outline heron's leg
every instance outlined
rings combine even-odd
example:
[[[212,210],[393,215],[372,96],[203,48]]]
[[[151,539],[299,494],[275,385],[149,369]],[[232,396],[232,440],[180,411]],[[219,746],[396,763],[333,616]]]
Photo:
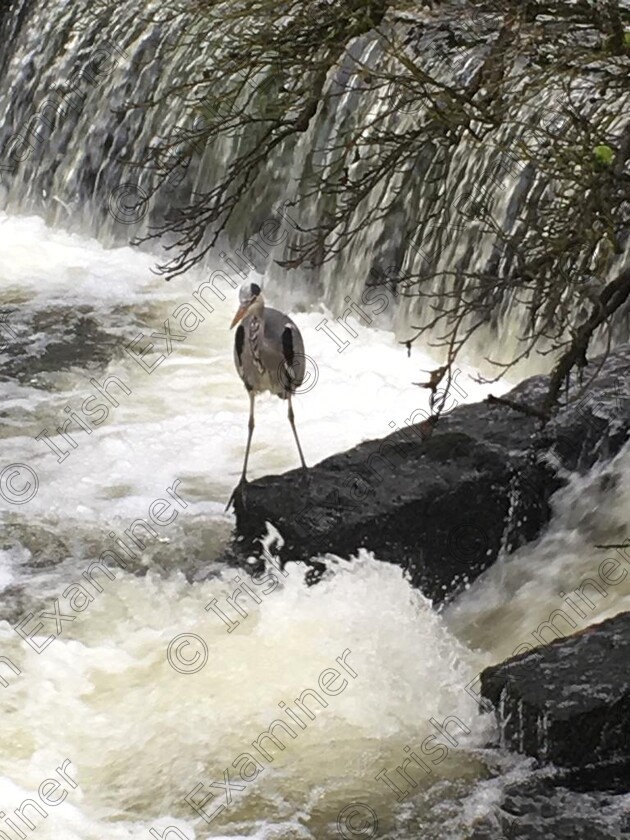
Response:
[[[238,484],[234,489],[226,506],[225,510],[228,511],[233,504],[238,501],[242,509],[245,505],[246,501],[246,495],[245,488],[247,483],[246,474],[250,447],[254,429],[254,403],[255,397],[254,392],[249,392],[250,404],[250,412],[248,426],[248,436],[241,478]]]
[[[295,439],[301,460],[302,468],[307,469],[304,457],[297,433],[294,420],[294,415],[292,405],[291,396],[292,395],[288,394],[288,417]]]
[[[254,407],[255,395],[253,391],[249,391],[250,405],[250,410],[248,426],[248,435],[241,480],[242,484],[246,482],[246,474],[249,455],[251,442],[255,425],[254,420]]]

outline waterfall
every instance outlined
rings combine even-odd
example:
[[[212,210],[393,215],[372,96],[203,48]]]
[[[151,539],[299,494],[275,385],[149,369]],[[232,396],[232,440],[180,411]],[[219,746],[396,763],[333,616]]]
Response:
[[[12,5],[2,25],[13,46],[0,86],[0,107],[6,118],[0,128],[0,200],[10,212],[37,213],[50,223],[97,236],[106,244],[125,244],[143,235],[194,191],[214,185],[238,150],[242,138],[234,137],[198,150],[154,192],[159,173],[147,166],[148,152],[197,118],[183,98],[163,95],[209,63],[197,21],[182,14],[169,16],[158,2],[146,2],[140,14],[133,0],[94,6],[89,0],[52,0],[36,5],[23,0]],[[345,250],[319,268],[288,272],[274,261],[289,257],[295,238],[274,247],[249,249],[249,260],[273,282],[286,287],[302,285],[339,314],[349,302],[363,303],[366,284],[386,277],[394,281],[412,272],[422,273],[429,260],[437,273],[458,272],[460,285],[476,282],[466,275],[509,273],[513,256],[502,244],[501,236],[528,236],[522,211],[554,198],[529,159],[518,152],[525,136],[544,152],[544,132],[564,130],[562,84],[552,82],[534,98],[523,81],[523,105],[477,143],[468,133],[452,145],[437,144],[430,131],[412,169],[378,185],[356,210],[353,221],[358,227],[375,206],[388,207],[387,213],[365,225]],[[357,39],[329,80],[344,92],[321,109],[303,134],[280,145],[248,196],[247,206],[238,207],[209,262],[218,262],[217,252],[251,240],[282,203],[313,190],[313,173],[339,162],[321,151],[343,139],[352,124],[365,124],[368,134],[379,116],[381,132],[408,130],[424,121],[431,128],[426,109],[391,108],[387,98],[374,91],[362,93],[355,60],[368,67],[388,62],[374,32]],[[501,359],[514,353],[527,321],[527,305],[512,294],[500,299],[469,347],[471,361],[478,363],[490,353]],[[394,24],[414,37],[425,68],[446,82],[469,83],[487,48],[482,40],[472,48],[447,51],[415,34],[422,12]],[[426,325],[429,315],[422,298],[398,295],[398,305],[377,318],[377,327],[394,327],[407,338],[411,325]],[[320,221],[331,208],[331,196],[313,195],[294,210],[299,228]],[[576,93],[587,115],[609,111],[622,114],[623,102],[591,101],[596,81],[586,74]],[[347,177],[354,178],[365,164],[349,149],[344,163]],[[610,278],[629,257],[630,237],[608,267]],[[449,283],[439,277],[432,281],[431,292],[445,294]],[[617,324],[617,338],[627,338],[627,316]],[[151,108],[127,107],[150,99],[159,103]],[[611,117],[611,132],[620,129],[621,118]]]
[[[0,592],[0,708],[6,732],[0,757],[0,838],[26,835],[13,826],[37,826],[37,840],[145,840],[150,837],[336,838],[354,835],[462,840],[513,822],[514,803],[541,779],[527,759],[488,747],[498,736],[492,715],[480,713],[476,689],[483,669],[549,636],[549,625],[582,586],[612,561],[593,547],[625,540],[630,494],[630,447],[584,475],[574,474],[552,500],[553,516],[544,534],[502,558],[439,613],[399,567],[362,548],[354,558],[325,556],[326,573],[315,587],[298,559],[280,568],[273,551],[263,578],[222,560],[235,522],[224,506],[241,473],[250,403],[233,365],[233,296],[208,293],[208,272],[250,258],[300,329],[318,370],[295,402],[300,439],[309,465],[427,415],[428,392],[410,385],[437,357],[421,346],[409,357],[399,343],[426,315],[421,302],[387,287],[366,291],[366,283],[384,275],[394,281],[431,260],[464,273],[509,271],[510,258],[484,220],[527,237],[522,213],[551,197],[535,166],[514,154],[520,136],[551,112],[550,131],[563,131],[560,88],[551,84],[476,142],[471,134],[445,145],[429,131],[411,170],[382,181],[355,211],[359,227],[374,207],[385,207],[336,258],[314,269],[280,267],[303,230],[333,210],[334,196],[317,193],[318,179],[345,166],[349,179],[360,177],[368,162],[351,151],[335,153],[356,123],[369,135],[378,117],[383,134],[430,122],[430,114],[403,106],[390,114],[382,96],[362,93],[355,60],[370,68],[389,61],[373,32],[356,39],[327,82],[339,92],[298,137],[278,145],[205,263],[169,283],[155,273],[156,242],[130,247],[194,191],[218,182],[246,141],[237,135],[197,149],[155,190],[160,175],[146,165],[150,148],[170,138],[178,151],[177,130],[198,117],[185,99],[165,95],[207,66],[209,46],[195,18],[170,14],[155,0],[15,0],[0,11],[0,35],[5,46],[0,84],[0,279],[0,347],[3,422],[0,426]],[[620,837],[628,802],[607,792],[604,811],[591,796],[561,791],[552,799],[535,796],[515,817],[517,827],[580,825]],[[256,401],[256,429],[248,471],[250,479],[287,472],[299,464],[284,402],[268,394]],[[510,347],[526,317],[525,303],[502,298],[467,361]],[[630,577],[619,577],[573,622],[579,629],[630,608]],[[485,44],[470,38],[471,48],[425,58],[444,80],[471,81]],[[344,350],[321,330],[323,302],[336,316],[351,303],[371,313]],[[457,404],[507,391],[508,383],[479,383],[477,366],[461,359]],[[309,200],[288,209],[283,240],[264,251],[259,232],[285,202],[310,192]],[[393,23],[419,54],[426,46],[421,11]],[[586,108],[622,110],[622,103],[589,102],[589,85],[576,94]],[[342,661],[348,666],[333,685],[327,677]],[[515,489],[510,517],[516,522],[521,505]],[[473,218],[461,228],[452,206]],[[59,776],[66,784],[44,797]]]

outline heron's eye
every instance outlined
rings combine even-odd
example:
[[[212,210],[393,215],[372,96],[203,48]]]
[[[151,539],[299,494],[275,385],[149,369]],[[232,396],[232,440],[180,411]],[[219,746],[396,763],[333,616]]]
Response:
[[[250,287],[250,290],[252,297],[256,297],[261,294],[261,289],[259,285],[252,283]]]

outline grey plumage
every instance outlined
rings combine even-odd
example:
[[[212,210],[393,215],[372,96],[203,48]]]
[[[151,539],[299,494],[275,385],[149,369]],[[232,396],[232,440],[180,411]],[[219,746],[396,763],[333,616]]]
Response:
[[[241,484],[245,483],[248,459],[254,426],[254,401],[257,394],[268,391],[288,401],[288,417],[296,442],[302,466],[307,468],[295,426],[292,404],[292,397],[303,382],[305,374],[305,363],[304,344],[300,331],[291,318],[278,310],[265,306],[261,288],[255,283],[246,283],[239,290],[240,307],[231,325],[239,324],[235,334],[234,351],[234,361],[237,371],[247,390],[250,400],[250,411],[247,443],[241,479]]]
[[[293,393],[301,384],[304,378],[304,345],[300,331],[291,318],[278,310],[265,306],[263,320],[253,315],[246,316],[237,328],[234,347],[234,361],[237,371],[247,390],[256,394],[268,391],[283,399],[287,398],[289,392]]]

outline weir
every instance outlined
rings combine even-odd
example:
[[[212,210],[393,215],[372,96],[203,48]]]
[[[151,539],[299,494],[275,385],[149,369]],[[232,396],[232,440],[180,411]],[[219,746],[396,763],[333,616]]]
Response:
[[[591,342],[587,367],[570,384],[574,401],[540,429],[539,418],[484,399],[509,395],[539,406],[550,377],[484,383],[484,358],[512,356],[532,304],[506,281],[470,346],[454,361],[448,394],[443,391],[438,329],[406,348],[414,328],[430,318],[426,298],[414,297],[418,277],[434,303],[475,292],[479,278],[516,278],[506,233],[535,248],[539,217],[556,199],[538,170],[548,141],[565,136],[564,77],[530,66],[526,48],[519,68],[504,66],[503,90],[512,106],[449,134],[428,104],[397,101],[396,83],[365,92],[366,77],[384,69],[394,81],[405,75],[364,25],[324,81],[333,95],[275,147],[202,264],[167,281],[154,270],[160,254],[157,240],[131,246],[201,189],[215,186],[259,137],[236,132],[186,149],[177,132],[198,118],[230,120],[230,105],[206,89],[197,115],[188,99],[167,94],[213,66],[199,21],[161,3],[134,0],[15,0],[0,10],[0,622],[1,804],[8,814],[31,799],[60,756],[72,755],[81,795],[37,818],[37,840],[188,840],[209,834],[203,815],[186,800],[198,779],[206,786],[193,797],[210,814],[225,803],[219,781],[251,782],[213,819],[210,834],[235,837],[335,840],[357,832],[402,840],[508,836],[512,823],[524,838],[578,835],[617,838],[627,829],[627,798],[564,786],[565,778],[513,752],[531,742],[544,764],[572,751],[591,768],[586,731],[613,753],[622,742],[609,722],[626,727],[628,654],[630,585],[625,547],[630,493],[629,344],[613,348],[601,366]],[[248,421],[248,400],[233,363],[233,304],[242,280],[264,285],[267,302],[294,317],[313,365],[294,404],[308,469],[300,471],[283,403],[272,397],[257,401],[245,537],[224,507],[240,474]],[[495,16],[465,17],[482,0],[400,1],[379,32],[402,39],[418,64],[466,89],[497,30]],[[414,137],[414,157],[373,184],[347,223],[359,231],[347,247],[322,264],[285,266],[311,227],[339,208],[345,190],[326,190],[338,175],[354,184],[388,155],[401,132]],[[599,67],[577,62],[571,69],[572,102],[585,119],[610,116],[603,143],[618,150],[625,102],[593,93]],[[278,83],[251,53],[243,51],[212,74],[241,65],[253,71],[252,103],[259,112],[277,102]],[[589,307],[579,288],[548,276],[541,295],[559,289],[574,326]],[[629,256],[624,233],[605,273],[593,265],[594,290]],[[186,7],[238,15],[241,3],[185,0]],[[528,720],[513,678],[538,698]],[[342,0],[300,0],[293,8],[329,9]],[[611,346],[626,334],[627,308],[611,329]],[[383,8],[387,0],[343,0],[348,8]],[[559,21],[572,45],[590,35]],[[431,400],[444,398],[442,417],[433,424]],[[552,668],[540,669],[540,659],[560,650]],[[487,691],[488,666],[502,672]],[[564,702],[572,708],[569,738],[565,727]],[[20,837],[5,819],[0,833]],[[266,772],[245,760],[258,754]],[[550,638],[578,630],[577,640]]]
[[[456,285],[472,289],[480,276],[507,276],[516,269],[504,238],[526,235],[526,218],[554,197],[528,154],[519,155],[519,148],[537,149],[544,157],[546,141],[566,130],[568,118],[564,79],[551,77],[545,89],[530,94],[522,75],[504,84],[524,87],[521,108],[501,115],[477,142],[471,130],[448,142],[432,137],[430,109],[416,103],[393,108],[387,91],[362,91],[358,66],[380,66],[387,61],[374,32],[357,38],[339,67],[329,73],[327,84],[345,91],[315,114],[305,131],[280,144],[243,203],[237,207],[215,249],[206,256],[205,265],[215,268],[228,259],[227,251],[240,246],[246,263],[267,274],[268,282],[289,289],[296,285],[309,297],[323,300],[338,316],[366,293],[366,287],[391,277],[390,289],[432,268],[422,294],[446,294]],[[172,147],[178,131],[199,119],[199,109],[166,92],[207,65],[208,57],[194,35],[199,22],[183,13],[168,15],[160,3],[145,2],[139,14],[134,0],[92,10],[90,2],[54,0],[41,5],[24,1],[5,12],[1,30],[11,36],[12,48],[0,84],[0,158],[1,192],[11,212],[40,214],[51,224],[70,226],[112,245],[135,241],[168,216],[195,190],[209,190],[225,175],[243,143],[240,134],[192,150],[160,186],[160,154],[181,154]],[[320,266],[287,271],[275,261],[290,259],[304,229],[327,218],[331,198],[319,190],[333,165],[343,167],[349,178],[359,177],[364,165],[349,148],[344,159],[331,153],[356,120],[370,121],[383,138],[382,155],[387,152],[386,137],[427,125],[427,137],[414,165],[375,186],[356,209],[351,223],[360,231],[344,251]],[[393,18],[393,32],[408,42],[416,40],[416,63],[445,82],[470,79],[487,49],[485,29],[492,14],[473,20],[462,14],[450,30],[469,44],[445,51],[437,19],[421,11]],[[470,362],[483,365],[488,356],[501,360],[513,353],[528,325],[528,305],[514,290],[498,298],[484,325],[468,344]],[[404,337],[432,317],[425,298],[403,290],[384,319]],[[621,115],[624,103],[600,101],[596,95],[597,77],[585,69],[583,78],[573,85],[571,106],[588,116],[611,106]],[[609,278],[628,260],[629,239],[607,268]],[[614,333],[619,340],[628,337],[628,313],[618,317]],[[548,368],[548,360],[536,359],[525,372]],[[255,237],[267,223],[264,249]],[[267,102],[269,83],[255,92]],[[623,120],[611,121],[611,131],[622,130]],[[268,225],[284,225],[280,235]],[[379,206],[388,208],[388,213],[373,213]]]

